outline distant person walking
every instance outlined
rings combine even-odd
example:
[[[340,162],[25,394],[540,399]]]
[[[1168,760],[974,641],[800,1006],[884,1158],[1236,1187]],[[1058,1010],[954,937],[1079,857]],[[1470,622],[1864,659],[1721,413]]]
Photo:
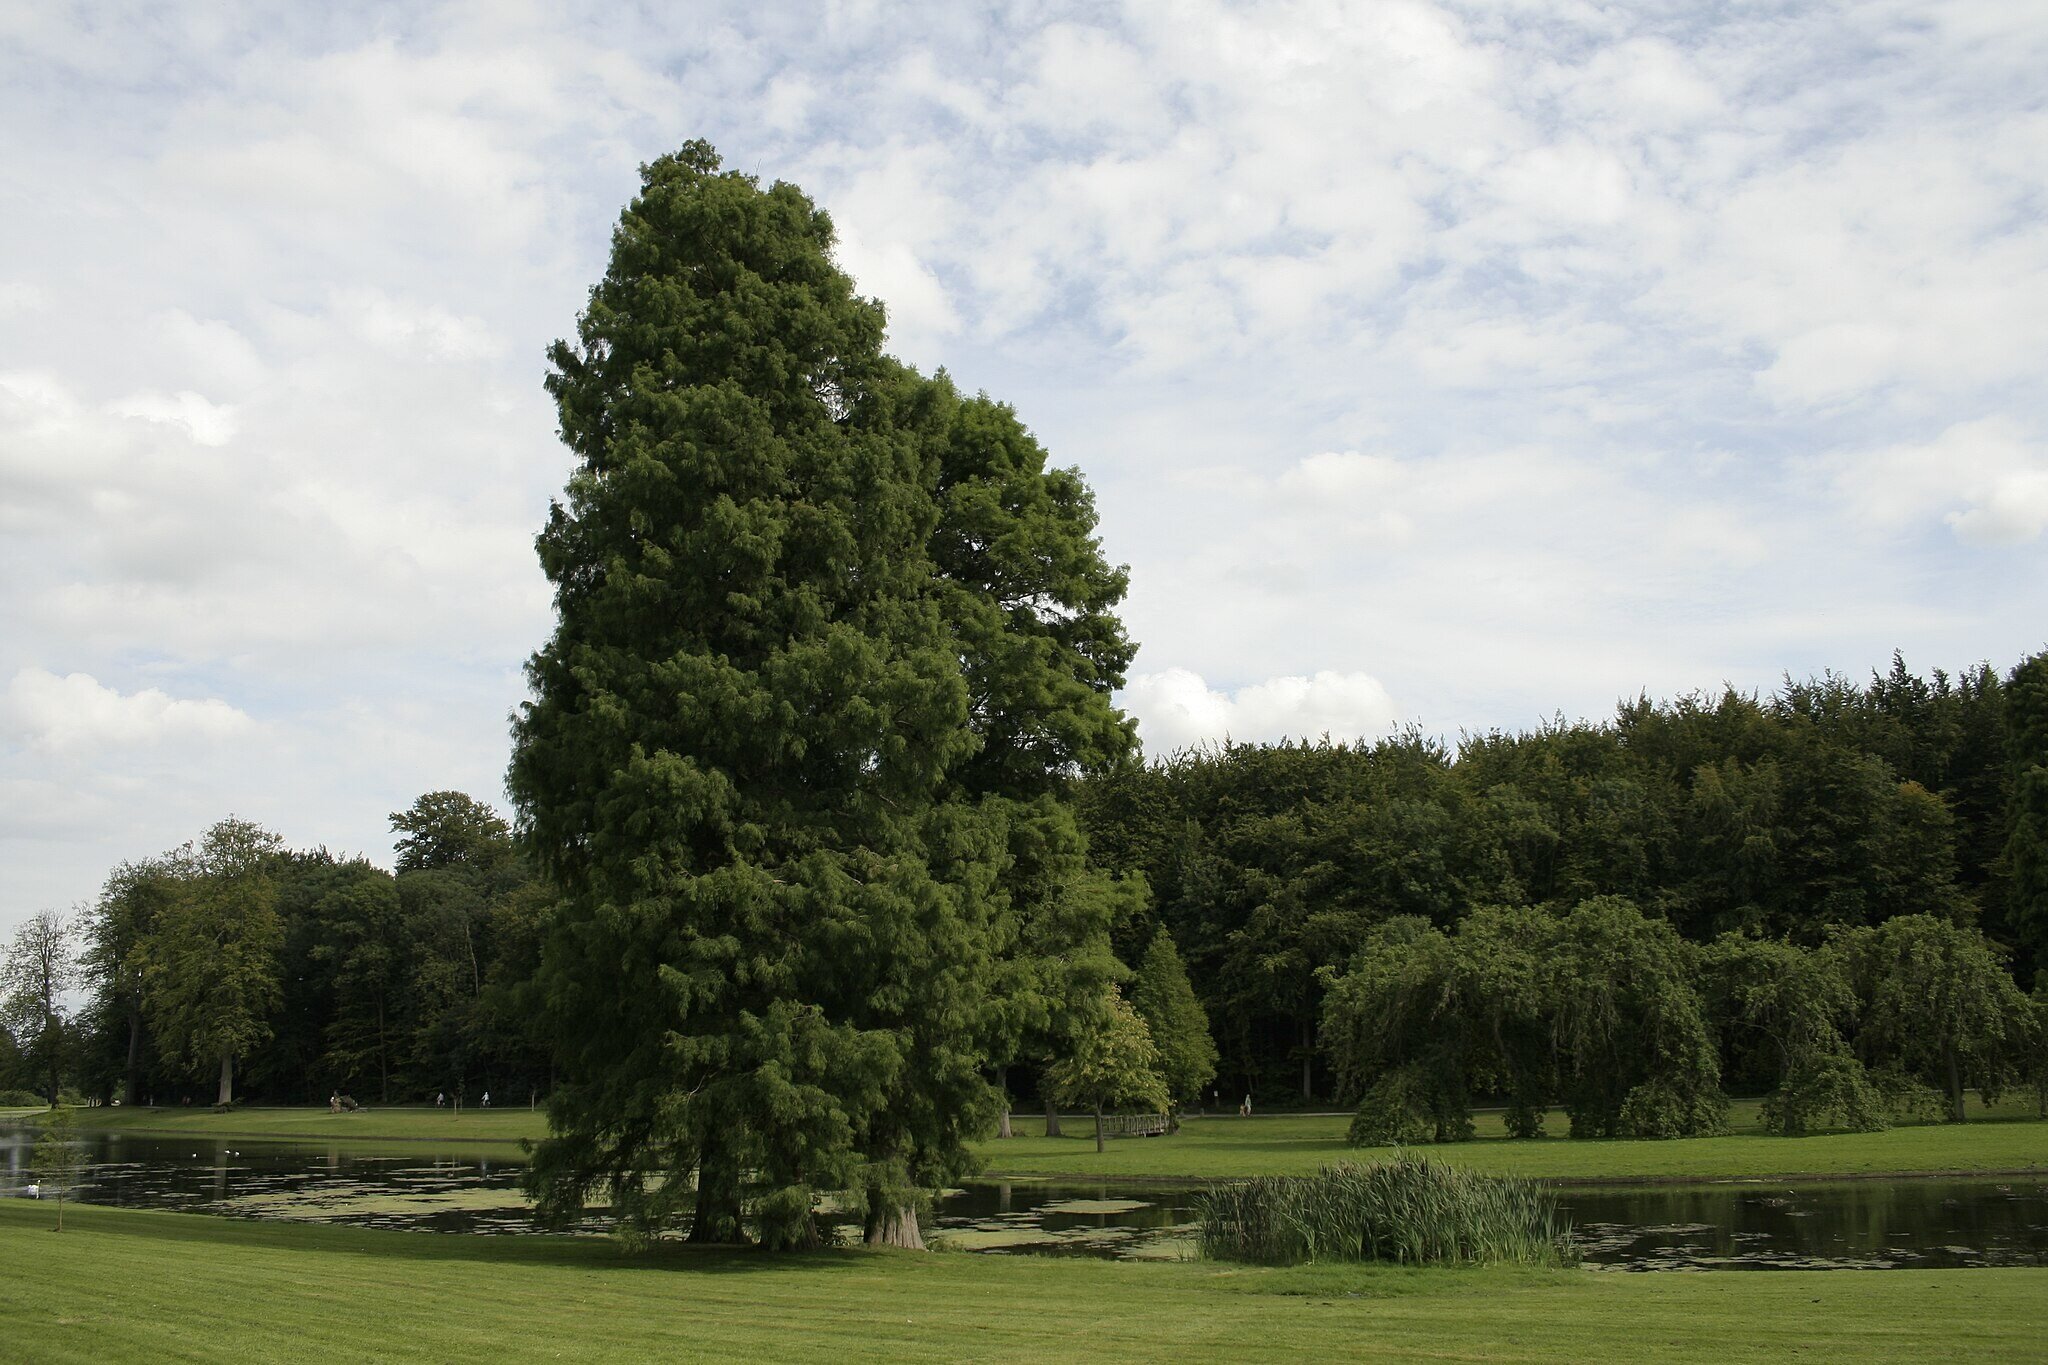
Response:
[[[1249,1118],[1252,1113],[1252,1096],[1248,1091],[1240,1105],[1240,1117]]]
[[[490,1107],[490,1091],[484,1090],[481,1096],[481,1107],[486,1108]]]
[[[445,1103],[445,1092],[437,1092],[435,1099],[435,1104],[437,1108],[443,1107]]]

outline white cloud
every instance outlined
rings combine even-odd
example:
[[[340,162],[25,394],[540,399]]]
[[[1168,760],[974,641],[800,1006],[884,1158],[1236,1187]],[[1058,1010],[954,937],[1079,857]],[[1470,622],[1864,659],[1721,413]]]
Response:
[[[25,8],[0,50],[0,113],[10,130],[0,260],[37,263],[1,285],[0,674],[119,720],[31,742],[10,689],[0,792],[75,792],[56,827],[0,820],[15,889],[0,891],[0,917],[83,894],[111,861],[188,837],[230,808],[271,820],[294,839],[381,850],[384,812],[441,785],[496,797],[520,661],[549,624],[530,539],[568,468],[540,382],[547,342],[572,331],[640,162],[704,135],[741,171],[800,184],[835,219],[847,268],[891,309],[892,347],[1003,399],[1097,489],[1108,555],[1130,564],[1147,738],[1375,731],[1394,713],[1442,731],[1604,711],[1618,695],[1775,681],[1782,670],[2015,659],[2048,618],[2039,356],[2048,352],[2048,117],[2038,107],[2048,21],[2025,5],[1720,8],[1131,0],[1046,21],[1028,7],[789,6],[714,0],[678,23],[667,11],[421,4],[398,25],[228,4],[139,25],[88,4]],[[234,696],[255,728],[208,740],[187,708]],[[91,745],[159,704],[160,741]],[[94,683],[88,692],[40,670],[55,659]]]
[[[331,307],[335,317],[361,339],[396,356],[461,362],[487,359],[503,353],[503,341],[479,318],[458,316],[443,307],[395,299],[378,290],[357,289],[338,292]]]
[[[109,410],[116,414],[181,429],[195,444],[207,447],[223,446],[233,439],[239,428],[235,407],[210,402],[203,395],[186,390],[171,394],[148,392],[133,394],[112,404]]]
[[[2039,538],[2048,527],[2048,447],[2007,418],[1996,417],[1956,424],[1926,443],[1893,445],[1871,452],[1835,457],[1835,488],[1862,519],[1881,528],[1895,529],[1938,517],[1964,542],[1988,546],[2015,545]]]
[[[1278,741],[1287,738],[1312,740],[1327,735],[1341,741],[1378,737],[1398,720],[1401,712],[1380,682],[1369,674],[1321,671],[1311,676],[1275,677],[1228,692],[1210,688],[1200,675],[1182,667],[1133,677],[1118,700],[1137,720],[1148,755],[1161,758],[1179,749],[1205,743]]]
[[[155,687],[127,694],[105,686],[86,673],[72,673],[62,677],[32,666],[16,672],[3,699],[10,735],[35,748],[73,753],[189,740],[216,741],[240,736],[254,726],[245,712],[218,698],[175,699]]]

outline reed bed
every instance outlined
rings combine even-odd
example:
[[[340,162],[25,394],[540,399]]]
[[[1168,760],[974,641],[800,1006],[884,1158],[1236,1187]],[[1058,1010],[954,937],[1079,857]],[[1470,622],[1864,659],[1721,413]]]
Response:
[[[1560,1218],[1553,1197],[1529,1180],[1481,1175],[1425,1158],[1402,1155],[1381,1163],[1329,1165],[1314,1175],[1265,1177],[1212,1185],[1198,1199],[1201,1254],[1206,1258],[1276,1265],[1323,1261],[1387,1261],[1411,1265],[1572,1264],[1578,1260],[1567,1221]]]

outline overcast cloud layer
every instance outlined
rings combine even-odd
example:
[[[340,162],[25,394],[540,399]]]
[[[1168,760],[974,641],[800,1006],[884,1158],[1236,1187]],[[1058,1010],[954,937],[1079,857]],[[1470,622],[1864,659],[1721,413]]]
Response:
[[[1133,570],[1127,621],[1144,648],[1125,698],[1154,753],[1204,739],[1525,726],[1551,714],[1603,716],[1618,698],[1884,666],[1896,646],[1916,668],[2011,663],[2048,642],[2048,128],[2048,10],[2009,3],[1643,5],[1358,3],[719,7],[562,20],[555,5],[55,7],[16,0],[0,10],[0,892],[0,926],[92,896],[111,863],[175,845],[232,810],[303,844],[389,857],[386,813],[445,786],[498,801],[522,662],[551,624],[530,540],[568,469],[540,383],[546,342],[569,331],[641,161],[703,135],[738,168],[799,183],[835,215],[845,265],[889,307],[896,352],[1004,399],[1098,490],[1106,550]]]

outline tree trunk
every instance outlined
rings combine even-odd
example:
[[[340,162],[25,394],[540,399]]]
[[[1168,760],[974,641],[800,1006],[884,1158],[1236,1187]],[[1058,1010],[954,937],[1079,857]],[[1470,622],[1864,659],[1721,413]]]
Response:
[[[1099,1101],[1094,1109],[1095,1127],[1095,1140],[1097,1153],[1101,1153],[1105,1150],[1103,1124],[1103,1113]]]
[[[864,1241],[869,1246],[886,1246],[922,1251],[926,1249],[923,1241],[914,1206],[891,1205],[885,1202],[880,1191],[870,1191]]]
[[[233,1061],[231,1052],[222,1053],[216,1104],[223,1106],[231,1105],[233,1101]]]
[[[1963,1087],[1958,1054],[1952,1046],[1947,1051],[1948,1089],[1951,1106],[1951,1121],[1959,1124],[1965,1122]]]
[[[1045,1100],[1045,1137],[1053,1138],[1062,1136],[1059,1119],[1053,1100],[1049,1094]]]
[[[388,1067],[386,1053],[385,1030],[385,1008],[383,998],[380,993],[377,999],[378,1056],[380,1080],[380,1104],[389,1104]]]
[[[997,1068],[996,1085],[1000,1098],[1000,1108],[997,1138],[1008,1139],[1012,1137],[1010,1100],[1006,1085],[1006,1068]]]
[[[123,1103],[132,1109],[137,1103],[139,1098],[139,1074],[143,1023],[139,1007],[131,1002],[129,1013],[129,1037],[123,1087]]]
[[[738,1169],[721,1145],[708,1142],[699,1160],[695,1209],[688,1241],[695,1243],[735,1244],[745,1242],[741,1218]]]

